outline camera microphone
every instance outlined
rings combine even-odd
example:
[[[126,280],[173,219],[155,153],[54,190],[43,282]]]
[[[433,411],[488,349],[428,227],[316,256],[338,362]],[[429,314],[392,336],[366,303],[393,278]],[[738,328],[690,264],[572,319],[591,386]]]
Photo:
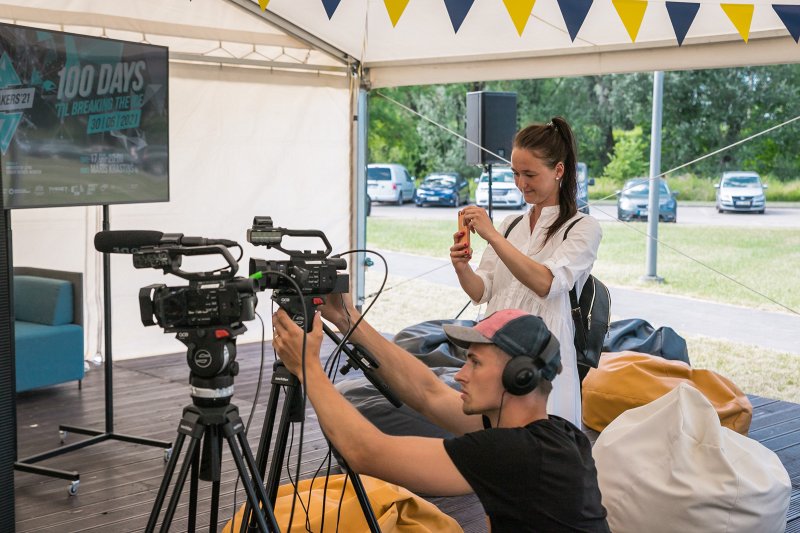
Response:
[[[117,253],[132,254],[144,247],[150,247],[160,245],[202,246],[211,245],[222,245],[226,247],[238,246],[237,242],[224,239],[208,239],[200,237],[185,236],[179,233],[167,234],[158,231],[142,230],[107,230],[96,233],[94,240],[94,245],[96,250],[103,253]]]

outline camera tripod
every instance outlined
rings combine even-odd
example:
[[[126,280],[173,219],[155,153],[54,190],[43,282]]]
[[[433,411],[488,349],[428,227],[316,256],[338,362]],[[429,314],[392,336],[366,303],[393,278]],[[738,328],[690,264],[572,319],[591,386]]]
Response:
[[[191,368],[192,404],[185,407],[172,453],[150,515],[145,532],[150,533],[154,531],[186,437],[190,439],[189,444],[162,522],[160,531],[165,532],[169,530],[187,477],[191,472],[187,531],[194,532],[196,524],[198,480],[212,481],[209,528],[212,532],[217,529],[220,490],[222,441],[226,440],[246,493],[249,507],[264,511],[252,513],[254,524],[263,532],[279,530],[271,504],[268,500],[262,479],[247,441],[237,407],[229,402],[233,392],[233,376],[238,373],[238,365],[235,361],[235,336],[244,331],[244,326],[238,328],[216,328],[212,335],[208,335],[208,330],[181,329],[177,337],[188,346],[187,358]],[[199,369],[211,367],[220,369],[211,376],[196,373]],[[215,365],[222,358],[221,366]]]
[[[276,440],[269,472],[266,482],[266,491],[270,504],[274,506],[276,500],[281,471],[291,422],[301,422],[305,416],[299,379],[287,370],[283,363],[279,359],[273,366],[272,386],[256,459],[259,472],[263,478],[268,460],[268,452],[272,439],[280,393],[280,389],[284,389],[285,398],[276,436]],[[350,364],[364,371],[365,376],[396,406],[401,405],[388,388],[378,377],[371,374],[378,365],[366,352],[356,353],[343,345],[343,350],[348,356]],[[379,525],[360,477],[349,468],[344,461],[339,460],[351,482],[367,523],[372,533],[380,533]],[[240,533],[255,531],[257,514],[252,512],[253,506],[249,500],[243,515]],[[324,324],[324,332],[338,345],[341,339]]]

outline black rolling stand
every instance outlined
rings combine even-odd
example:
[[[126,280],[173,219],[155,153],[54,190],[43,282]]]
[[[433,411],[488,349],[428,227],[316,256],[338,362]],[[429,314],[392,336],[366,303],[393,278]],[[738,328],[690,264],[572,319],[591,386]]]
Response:
[[[104,365],[105,399],[105,427],[104,431],[81,427],[66,425],[59,425],[62,442],[68,432],[93,436],[88,439],[17,460],[14,465],[15,470],[64,479],[71,481],[68,491],[70,495],[76,495],[80,481],[79,473],[74,471],[68,471],[36,465],[35,463],[108,440],[113,440],[158,447],[165,449],[165,460],[170,454],[172,443],[158,440],[116,433],[114,431],[113,406],[113,370],[111,324],[111,306],[110,255],[105,253],[103,259],[104,321],[105,360]],[[109,205],[103,205],[103,230],[109,230]]]

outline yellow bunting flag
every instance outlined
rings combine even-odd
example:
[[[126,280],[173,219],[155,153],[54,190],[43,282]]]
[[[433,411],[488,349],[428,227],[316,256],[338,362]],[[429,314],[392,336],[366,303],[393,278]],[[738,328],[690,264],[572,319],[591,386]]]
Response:
[[[268,5],[270,0],[258,0],[258,3],[262,11],[265,11],[267,6]]]
[[[531,15],[536,0],[503,0],[509,14],[510,15],[519,35],[521,36]]]
[[[611,0],[632,41],[635,42],[648,4],[646,0]]]
[[[745,42],[747,43],[749,38],[749,32],[754,11],[754,5],[750,4],[719,4],[733,24]]]
[[[384,0],[385,5],[391,21],[394,28],[396,26],[406,7],[409,1],[410,0]]]

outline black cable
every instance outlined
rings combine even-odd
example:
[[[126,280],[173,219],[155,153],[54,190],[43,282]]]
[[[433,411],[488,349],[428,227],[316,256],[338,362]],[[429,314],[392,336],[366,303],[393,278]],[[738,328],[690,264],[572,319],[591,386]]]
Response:
[[[244,431],[244,436],[246,440],[254,416],[259,397],[263,379],[263,375],[265,356],[265,324],[260,314],[257,312],[255,313],[261,324],[261,330],[262,334],[261,343],[261,351],[259,372],[256,391],[251,410]],[[235,517],[237,509],[237,495],[239,478],[237,476],[233,492],[233,504],[231,520],[231,530],[232,532],[235,524]]]

